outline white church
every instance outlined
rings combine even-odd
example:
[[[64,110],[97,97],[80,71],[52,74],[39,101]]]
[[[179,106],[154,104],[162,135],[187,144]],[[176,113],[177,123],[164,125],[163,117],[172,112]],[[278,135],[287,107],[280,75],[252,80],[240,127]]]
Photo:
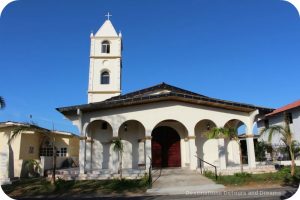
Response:
[[[123,141],[124,147],[122,166],[125,175],[129,176],[133,174],[147,172],[150,166],[154,168],[171,168],[175,167],[196,170],[201,166],[198,157],[217,167],[218,172],[239,168],[240,161],[239,156],[239,148],[235,141],[230,141],[226,139],[206,139],[205,133],[215,127],[231,126],[236,128],[244,126],[244,144],[247,151],[243,152],[246,160],[244,169],[257,169],[255,156],[253,131],[255,123],[265,114],[271,112],[273,109],[247,104],[217,99],[206,96],[163,83],[122,95],[121,88],[122,60],[122,34],[117,32],[108,18],[95,35],[91,33],[90,64],[89,71],[88,100],[87,104],[56,108],[78,128],[81,135],[79,160],[80,164],[80,175],[93,174],[117,174],[119,163],[118,152],[114,151],[111,142],[115,138],[119,138]]]

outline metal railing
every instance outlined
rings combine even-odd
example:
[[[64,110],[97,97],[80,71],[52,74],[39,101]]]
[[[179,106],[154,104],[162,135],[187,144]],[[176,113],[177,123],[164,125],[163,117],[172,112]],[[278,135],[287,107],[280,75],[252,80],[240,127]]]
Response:
[[[207,162],[199,157],[195,155],[196,158],[198,158],[200,167],[200,171],[202,175],[203,174],[203,170],[204,166],[203,168],[204,165],[201,163],[203,162],[213,167],[214,167],[215,171],[215,177],[216,181],[218,177],[217,174],[217,167],[216,166],[212,164]]]

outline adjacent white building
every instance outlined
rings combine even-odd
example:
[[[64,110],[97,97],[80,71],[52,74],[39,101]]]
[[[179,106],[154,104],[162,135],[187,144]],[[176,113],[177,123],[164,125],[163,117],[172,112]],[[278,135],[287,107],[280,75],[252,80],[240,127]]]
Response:
[[[225,170],[239,165],[239,149],[236,143],[223,138],[217,139],[207,139],[205,133],[215,127],[231,126],[237,128],[243,126],[247,145],[248,168],[256,169],[253,136],[254,123],[267,113],[274,111],[272,109],[241,103],[212,98],[163,83],[133,92],[121,95],[122,47],[122,40],[121,33],[117,34],[110,20],[106,20],[99,30],[95,35],[91,34],[91,45],[88,98],[88,104],[56,108],[60,112],[77,126],[82,137],[80,144],[80,173],[109,173],[113,174],[117,172],[119,160],[118,153],[114,151],[111,142],[115,138],[121,138],[124,144],[123,163],[124,170],[130,174],[139,171],[147,171],[151,164],[155,167],[184,167],[194,170],[200,167],[198,157],[216,166],[220,170]]]
[[[286,125],[285,120],[285,116],[287,117],[290,128],[293,134],[293,140],[296,140],[299,144],[300,142],[300,100],[299,100],[279,108],[270,113],[266,114],[264,118],[263,118],[258,122],[258,126],[259,130],[266,127],[277,125],[284,126]],[[272,140],[272,144],[274,148],[275,151],[277,147],[284,146],[286,145],[281,141],[281,136],[279,135],[275,135]],[[280,152],[279,155],[274,155],[276,159],[280,159],[281,158],[277,158],[282,156]],[[300,165],[300,157],[298,157],[299,162],[298,160],[295,164]],[[262,137],[263,141],[267,141],[267,137]],[[291,164],[288,162],[283,162],[283,164]]]

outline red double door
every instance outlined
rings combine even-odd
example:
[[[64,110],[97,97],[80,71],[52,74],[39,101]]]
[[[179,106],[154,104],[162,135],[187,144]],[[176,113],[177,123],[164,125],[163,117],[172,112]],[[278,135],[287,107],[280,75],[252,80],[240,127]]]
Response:
[[[155,128],[152,134],[152,166],[156,168],[165,167],[179,167],[181,166],[180,145],[180,137],[176,131],[172,128],[166,126],[162,126],[162,127]]]

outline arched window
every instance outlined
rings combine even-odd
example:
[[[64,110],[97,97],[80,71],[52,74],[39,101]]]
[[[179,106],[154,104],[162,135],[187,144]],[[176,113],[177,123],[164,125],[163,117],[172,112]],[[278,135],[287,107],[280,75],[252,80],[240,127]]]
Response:
[[[101,84],[109,84],[110,81],[110,77],[108,72],[106,71],[105,71],[101,73]]]
[[[102,45],[101,53],[110,53],[110,45],[109,41],[104,41],[103,40]]]

